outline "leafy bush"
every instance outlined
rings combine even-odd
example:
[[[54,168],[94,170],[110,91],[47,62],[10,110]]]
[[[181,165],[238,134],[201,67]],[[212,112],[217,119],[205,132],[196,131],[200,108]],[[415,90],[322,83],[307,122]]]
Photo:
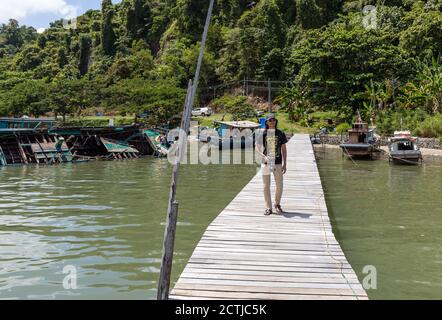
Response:
[[[100,127],[105,127],[109,126],[109,122],[110,118],[104,117],[102,118],[79,118],[67,119],[66,124],[65,122],[64,126],[72,126],[76,127],[77,126]],[[120,126],[129,125],[134,123],[134,118],[132,117],[115,117],[114,120],[114,125],[116,126]]]
[[[424,121],[414,130],[414,134],[419,135],[417,136],[429,138],[438,137],[442,139],[442,115],[438,115],[433,117],[428,118]]]
[[[218,113],[227,112],[227,109],[231,106],[236,104],[236,100],[238,96],[227,94],[223,95],[223,96],[212,101],[211,106],[211,107],[214,111]]]
[[[214,110],[218,112],[223,112],[232,114],[232,120],[234,121],[252,119],[256,118],[256,112],[254,107],[248,100],[245,96],[224,95],[220,98],[215,100],[211,105]]]
[[[336,131],[337,133],[343,135],[341,134],[347,133],[349,129],[351,129],[352,126],[350,124],[346,123],[342,123],[336,127]]]
[[[327,128],[327,130],[329,130],[329,126],[327,122],[323,120],[321,121],[320,121],[316,123],[315,124],[315,128],[319,130],[324,129],[322,128]]]
[[[393,134],[397,130],[408,130],[413,131],[428,117],[427,113],[419,109],[413,110],[399,109],[397,110],[389,110],[381,112],[377,117],[377,131],[382,134],[389,135]]]
[[[314,119],[318,119],[320,121],[325,121],[328,119],[337,120],[338,118],[338,112],[336,111],[316,111],[311,114],[310,117]]]

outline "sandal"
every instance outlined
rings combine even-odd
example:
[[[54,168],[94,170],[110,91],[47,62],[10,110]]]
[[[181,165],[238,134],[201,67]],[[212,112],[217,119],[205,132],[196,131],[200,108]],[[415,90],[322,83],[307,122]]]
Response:
[[[273,213],[272,209],[266,209],[265,213],[264,214],[265,216],[269,216],[269,215],[273,214]]]
[[[281,209],[281,205],[275,205],[275,210],[276,208],[277,213],[283,213],[284,212],[282,208]]]

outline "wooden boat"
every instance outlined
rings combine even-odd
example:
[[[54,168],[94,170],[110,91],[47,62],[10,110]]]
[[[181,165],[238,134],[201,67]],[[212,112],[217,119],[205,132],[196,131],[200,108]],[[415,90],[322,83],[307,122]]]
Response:
[[[377,145],[377,141],[375,137],[375,131],[373,128],[369,128],[368,124],[360,121],[353,124],[352,128],[348,131],[349,137],[349,141],[340,145],[345,155],[351,158],[365,158],[374,159],[376,155],[379,155],[380,150]]]
[[[6,132],[13,129],[22,130],[30,129],[37,130],[49,129],[55,126],[56,120],[52,118],[0,118],[0,135],[2,132]]]
[[[115,159],[134,158],[147,155],[153,155],[156,149],[152,142],[141,129],[139,125],[129,125],[131,126],[111,127],[55,127],[49,130],[50,134],[63,137],[65,139],[68,146],[75,156],[79,158],[100,159]]]
[[[261,124],[249,121],[215,121],[214,124],[217,134],[216,136],[208,135],[204,136],[200,135],[199,139],[203,142],[207,142],[216,145],[218,145],[220,150],[231,149],[240,149],[253,148],[255,141],[255,131],[262,126]]]
[[[56,127],[55,119],[5,118],[0,118],[0,166],[32,164],[52,164],[68,162],[80,162],[92,160],[106,160],[132,158],[147,155],[154,155],[156,148],[152,142],[144,133],[138,125],[119,127]]]
[[[73,156],[63,137],[60,137],[48,134],[48,129],[53,127],[55,123],[55,119],[6,118],[0,118],[0,166],[31,164],[33,163],[38,164],[42,163],[47,164],[70,162],[73,160]]]
[[[389,149],[389,160],[396,164],[418,164],[422,159],[422,154],[417,144],[417,138],[413,137],[412,136],[410,131],[396,131],[393,137],[390,138],[388,147]]]
[[[150,129],[152,130],[144,130],[146,137],[148,137],[153,144],[155,146],[156,150],[154,155],[158,157],[167,157],[168,152],[171,145],[171,143],[167,141],[167,136],[166,132],[160,132]]]

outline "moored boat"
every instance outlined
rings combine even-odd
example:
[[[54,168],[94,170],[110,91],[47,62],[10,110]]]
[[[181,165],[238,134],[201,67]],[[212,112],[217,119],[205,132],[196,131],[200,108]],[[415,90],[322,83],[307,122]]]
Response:
[[[412,136],[410,131],[396,131],[393,137],[389,138],[389,146],[388,144],[389,152],[389,158],[393,163],[398,164],[418,164],[422,159],[422,154],[417,143],[417,138],[413,137]]]
[[[249,121],[215,121],[214,124],[216,132],[216,136],[212,134],[204,135],[200,135],[199,139],[202,142],[206,142],[211,143],[214,145],[218,145],[220,150],[231,149],[240,149],[253,148],[255,141],[255,131],[262,126],[261,124]]]
[[[129,125],[127,126],[115,127],[111,126],[107,127],[54,127],[49,130],[49,134],[63,137],[66,143],[75,156],[82,159],[114,159],[137,158],[140,156],[153,155],[156,149],[153,143],[145,134],[139,125]]]
[[[48,134],[48,129],[52,128],[56,121],[52,119],[43,118],[39,119],[25,118],[0,118],[0,166],[32,164],[33,163],[38,164],[42,163],[49,164],[69,162],[73,161],[73,156],[63,137],[56,136]]]
[[[148,129],[150,130],[144,130],[146,137],[148,137],[155,147],[156,149],[154,155],[158,157],[167,157],[171,144],[167,139],[167,134],[164,132],[159,132],[156,130]]]
[[[56,119],[8,118],[0,118],[0,166],[35,164],[53,164],[69,162],[80,162],[92,160],[105,160],[135,158],[146,155],[153,155],[157,148],[141,129],[139,125],[116,127],[56,127]]]
[[[348,132],[349,136],[349,141],[340,145],[345,155],[351,158],[364,158],[373,159],[379,154],[380,150],[377,145],[377,140],[375,136],[375,128],[369,128],[368,124],[361,121],[357,121],[359,122],[354,123],[352,127]]]

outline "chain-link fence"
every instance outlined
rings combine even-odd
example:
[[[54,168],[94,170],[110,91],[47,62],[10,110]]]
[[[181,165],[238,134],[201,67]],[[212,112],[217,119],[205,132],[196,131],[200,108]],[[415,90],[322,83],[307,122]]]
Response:
[[[273,101],[278,96],[282,89],[291,83],[284,81],[278,81],[246,80],[242,80],[240,81],[234,81],[212,86],[200,88],[199,95],[201,103],[206,104],[215,99],[227,94],[236,94],[259,97],[268,101]]]

